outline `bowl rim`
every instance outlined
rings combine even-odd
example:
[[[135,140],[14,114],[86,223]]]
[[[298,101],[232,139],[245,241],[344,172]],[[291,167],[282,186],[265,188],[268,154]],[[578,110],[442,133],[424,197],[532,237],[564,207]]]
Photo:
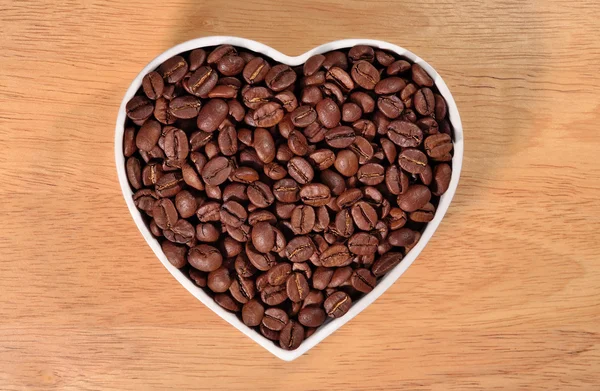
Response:
[[[184,288],[224,320],[260,345],[275,356],[285,361],[291,361],[304,354],[365,309],[387,290],[410,266],[425,247],[440,224],[456,192],[462,167],[464,148],[462,123],[455,100],[442,78],[433,67],[409,50],[382,40],[356,38],[338,40],[322,44],[298,56],[293,57],[286,55],[271,47],[253,40],[231,36],[207,36],[186,41],[170,48],[157,56],[145,66],[131,82],[121,102],[115,126],[115,161],[121,190],[130,213],[137,227],[148,244],[163,265]],[[432,78],[441,95],[445,98],[448,108],[449,119],[453,128],[454,155],[452,161],[452,175],[448,190],[442,195],[433,220],[428,223],[418,242],[402,261],[382,278],[374,289],[352,305],[349,311],[343,317],[332,320],[319,328],[295,350],[285,350],[246,325],[234,314],[227,311],[221,307],[206,293],[198,287],[179,270],[169,263],[158,242],[153,236],[144,222],[140,211],[135,207],[125,169],[125,159],[122,149],[126,117],[126,104],[133,97],[140,87],[144,76],[170,57],[193,49],[220,45],[227,44],[244,48],[264,55],[278,62],[293,66],[303,64],[310,56],[362,44],[390,51],[420,65]]]

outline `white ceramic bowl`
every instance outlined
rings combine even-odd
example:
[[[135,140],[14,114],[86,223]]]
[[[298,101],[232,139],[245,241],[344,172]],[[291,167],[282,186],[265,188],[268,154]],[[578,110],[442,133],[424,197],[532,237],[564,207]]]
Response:
[[[445,215],[457,188],[463,160],[463,131],[458,109],[451,93],[439,74],[426,62],[408,50],[384,41],[365,39],[345,39],[324,44],[296,57],[290,57],[270,47],[255,41],[236,37],[220,36],[209,36],[188,41],[173,47],[156,57],[138,74],[129,87],[122,101],[116,122],[115,141],[115,157],[119,180],[124,197],[130,212],[139,230],[160,261],[176,280],[205,305],[226,321],[276,356],[283,360],[290,361],[298,358],[357,315],[381,295],[405,272],[429,241]],[[454,133],[454,153],[452,163],[453,168],[451,181],[448,190],[441,198],[434,218],[426,227],[418,243],[398,265],[379,281],[374,289],[354,304],[343,317],[330,321],[321,327],[297,349],[292,351],[284,350],[252,329],[243,324],[236,315],[225,310],[214,302],[212,298],[175,267],[171,265],[162,251],[159,243],[152,235],[145,223],[139,210],[135,207],[125,171],[125,161],[122,150],[124,129],[126,117],[126,104],[135,94],[141,86],[143,76],[156,68],[163,62],[173,56],[197,48],[214,46],[222,44],[229,44],[260,53],[278,62],[293,66],[304,63],[312,55],[361,44],[388,50],[421,65],[433,79],[438,89],[447,102],[449,117]]]

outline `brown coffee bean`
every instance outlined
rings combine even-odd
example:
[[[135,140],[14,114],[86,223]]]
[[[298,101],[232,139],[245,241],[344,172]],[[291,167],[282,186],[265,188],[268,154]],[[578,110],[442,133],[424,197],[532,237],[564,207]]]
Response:
[[[143,186],[142,179],[142,172],[141,163],[138,158],[132,156],[127,159],[126,164],[126,171],[128,180],[131,186],[135,189],[139,189]]]
[[[350,101],[358,105],[361,109],[363,113],[367,114],[373,112],[375,107],[375,100],[371,96],[366,93],[361,91],[356,91],[358,92],[353,92],[350,96]]]
[[[312,284],[313,282],[313,288],[320,290],[324,290],[329,284],[334,273],[334,269],[323,267],[318,267],[313,274]]]
[[[385,179],[386,187],[390,193],[394,195],[398,195],[404,193],[408,189],[409,185],[409,179],[407,175],[399,168],[395,164],[386,169]]]
[[[420,86],[432,87],[434,84],[433,80],[421,66],[417,64],[413,64],[412,67],[412,78],[414,82]]]
[[[381,50],[375,50],[375,57],[378,63],[383,66],[386,67],[393,63],[395,59],[393,55],[385,51]]]
[[[345,191],[339,195],[336,202],[339,208],[346,208],[350,207],[362,198],[363,194],[361,190],[357,188],[352,188]]]
[[[163,63],[159,66],[158,71],[167,82],[174,84],[180,81],[184,77],[188,70],[188,65],[184,58],[180,56],[174,56]]]
[[[247,242],[245,246],[246,254],[249,260],[255,268],[261,271],[267,271],[276,264],[275,257],[270,253],[263,253],[258,251],[251,242]]]
[[[230,287],[233,282],[233,277],[230,272],[226,267],[221,266],[217,269],[209,273],[207,279],[207,285],[213,292],[218,293],[223,293],[228,291]]]
[[[197,125],[199,129],[208,132],[212,132],[216,130],[221,122],[228,116],[229,107],[225,101],[221,99],[210,99],[201,109],[197,117]]]
[[[218,137],[218,142],[219,148],[222,154],[226,156],[231,156],[236,154],[238,150],[237,137],[237,133],[234,126],[227,126],[220,131]]]
[[[398,196],[397,202],[399,207],[406,212],[413,212],[421,208],[430,201],[431,197],[431,193],[428,187],[422,185],[416,184],[409,187],[405,193]]]
[[[352,77],[343,69],[337,66],[331,66],[326,73],[326,80],[329,80],[333,82],[343,90],[345,91],[349,91],[353,89],[355,85]],[[363,62],[367,64],[369,63]]]
[[[376,283],[376,278],[368,269],[362,268],[354,271],[351,278],[351,283],[353,288],[360,292],[367,293],[371,291],[375,287]]]
[[[351,102],[348,102],[343,104],[342,111],[342,115],[341,119],[345,122],[354,122],[360,119],[361,115],[362,115],[362,111],[359,105]]]
[[[380,81],[380,77],[379,73],[375,67],[370,63],[366,61],[357,61],[353,66],[351,71],[352,79],[361,87],[368,90],[373,90],[376,84]]]
[[[294,179],[301,185],[306,184],[312,181],[314,177],[314,172],[312,166],[303,158],[297,156],[290,159],[287,165],[287,170],[289,175]]]
[[[174,117],[181,119],[188,119],[196,117],[200,111],[201,103],[199,99],[193,96],[180,96],[182,97],[177,97],[170,101],[169,106],[169,110]]]
[[[324,170],[330,167],[334,164],[335,160],[335,155],[333,151],[326,149],[320,149],[315,151],[309,155],[310,160],[316,165],[319,170]]]
[[[399,252],[389,252],[382,255],[379,259],[375,261],[371,269],[371,270],[375,277],[381,277],[401,262],[402,258],[402,254]]]
[[[196,200],[192,194],[188,191],[184,190],[177,194],[175,198],[175,204],[180,216],[183,218],[188,218],[194,215],[197,208],[197,204]]]
[[[321,67],[323,63],[325,60],[325,56],[321,55],[322,54],[318,54],[310,57],[305,63],[303,67],[303,72],[304,76],[310,76],[317,72]]]
[[[296,82],[296,73],[288,66],[283,64],[279,64],[272,67],[268,72],[265,77],[265,82],[268,87],[272,90],[278,92],[283,90],[289,87]]]
[[[295,180],[290,178],[286,178],[276,182],[273,186],[273,193],[276,199],[282,202],[291,203],[299,201],[299,194],[300,188]]]
[[[404,105],[400,99],[395,95],[390,95],[386,96],[381,96],[378,98],[377,105],[378,109],[389,119],[394,119],[400,116],[404,109]]]
[[[415,241],[416,237],[416,232],[408,228],[401,228],[390,232],[387,239],[392,246],[403,247],[411,244]]]
[[[352,261],[350,253],[347,247],[341,244],[335,244],[326,249],[320,256],[320,260],[323,266],[328,267],[341,267],[349,265]]]
[[[337,235],[344,237],[349,237],[353,234],[355,229],[350,211],[347,209],[343,209],[336,214],[334,227],[335,231],[332,231]]]
[[[307,306],[301,310],[298,315],[298,321],[303,325],[309,327],[318,327],[324,323],[327,317],[327,316],[324,310],[318,306]]]
[[[189,249],[187,258],[188,262],[195,268],[202,271],[206,272],[210,272],[215,270],[219,268],[222,264],[223,259],[221,254],[216,248],[205,244],[201,244]]]
[[[411,148],[407,148],[402,151],[398,158],[398,162],[401,168],[410,173],[414,174],[418,174],[424,171],[427,164],[427,158],[425,154],[419,150]]]
[[[275,331],[281,331],[289,321],[289,317],[285,311],[279,308],[269,308],[265,310],[265,311],[262,323],[267,329]]]
[[[294,126],[304,128],[308,126],[314,122],[317,118],[317,113],[314,108],[308,105],[302,105],[295,109],[291,114],[291,120]]]
[[[353,253],[359,255],[370,255],[375,253],[377,249],[378,241],[376,237],[372,235],[365,233],[361,232],[359,233],[355,233],[348,241],[348,249]]]
[[[293,154],[300,156],[305,156],[308,152],[308,143],[305,136],[300,132],[294,129],[289,135],[288,140],[288,144],[289,150],[293,152]],[[278,159],[284,161],[286,160]]]
[[[225,182],[231,173],[232,171],[232,167],[228,159],[222,156],[218,156],[208,161],[204,166],[201,172],[202,178],[207,185],[217,186]]]
[[[196,226],[196,238],[198,241],[208,243],[215,242],[219,239],[220,231],[213,224],[207,223],[201,223]]]
[[[253,113],[253,117],[254,121],[256,127],[269,127],[274,126],[282,120],[284,115],[284,111],[280,104],[275,102],[269,102],[262,105]]]
[[[434,217],[435,213],[435,207],[431,203],[427,203],[426,205],[419,209],[409,214],[409,219],[414,222],[419,223],[426,223],[432,221]]]
[[[155,100],[161,96],[163,92],[164,86],[164,81],[161,75],[157,72],[151,72],[144,76],[142,83],[142,87],[147,97],[152,100]]]
[[[331,196],[330,189],[326,185],[319,183],[312,183],[302,186],[298,194],[303,203],[310,206],[317,207],[327,205]]]
[[[384,168],[380,164],[374,163],[369,163],[360,167],[357,173],[357,177],[360,182],[364,184],[372,186],[377,185],[383,182],[385,178],[384,172]]]
[[[180,269],[187,264],[186,257],[187,247],[182,245],[178,245],[173,243],[169,241],[163,241],[161,245],[162,250],[166,257],[169,262],[175,267]]]
[[[270,286],[265,287],[263,291],[261,291],[261,300],[266,304],[270,306],[275,306],[280,304],[284,302],[287,298],[286,288],[284,284],[276,286]]]
[[[425,140],[424,143],[425,150],[428,156],[435,160],[443,157],[450,154],[453,148],[451,137],[447,134],[443,133],[439,133],[428,136]]]
[[[130,126],[125,128],[123,139],[123,153],[125,157],[129,157],[136,152],[138,148],[136,145],[136,134],[135,136],[136,131],[134,127]]]
[[[429,88],[425,87],[418,90],[414,95],[413,99],[414,109],[420,114],[425,116],[432,115],[435,109],[435,98],[432,91]]]
[[[354,141],[353,144],[349,146],[349,149],[355,153],[358,158],[358,164],[365,164],[373,158],[375,152],[372,144],[365,138],[361,136],[357,136]]]
[[[267,222],[259,222],[253,226],[252,231],[252,243],[257,250],[262,253],[269,253],[273,248],[275,244],[275,233],[272,226]]]
[[[378,219],[377,213],[373,207],[364,201],[359,201],[353,205],[351,209],[352,218],[357,227],[362,230],[366,231],[370,231],[374,229]]]
[[[325,98],[317,103],[316,108],[316,113],[317,111],[319,121],[327,128],[332,128],[337,127],[341,119],[341,113],[339,108],[337,104],[330,98]]]
[[[349,147],[355,140],[356,134],[353,128],[346,126],[338,126],[326,132],[325,136],[325,140],[328,145],[332,147],[341,149]]]
[[[215,302],[227,310],[234,312],[239,312],[241,307],[239,303],[232,298],[230,294],[226,293],[219,293],[214,296],[214,298]]]
[[[304,88],[301,95],[300,99],[303,104],[314,107],[321,101],[323,100],[323,96],[322,91],[319,87],[315,85],[311,85]]]
[[[256,293],[255,283],[254,280],[244,278],[238,275],[234,280],[230,286],[229,291],[233,298],[240,303],[244,304],[253,299]]]
[[[265,164],[263,168],[264,173],[271,179],[276,181],[284,178],[287,176],[287,172],[285,168],[279,164],[274,162],[270,162],[272,163]]]
[[[289,276],[286,282],[286,291],[289,299],[293,302],[300,302],[305,299],[309,292],[310,292],[310,288],[307,281],[305,276],[301,273],[296,272]]]
[[[328,316],[334,318],[338,318],[346,314],[351,307],[352,301],[348,294],[341,291],[337,291],[328,296],[324,303],[324,308]]]
[[[349,285],[349,281],[353,271],[352,267],[348,266],[345,267],[337,268],[334,273],[329,284],[328,283],[328,288],[336,288],[345,285]]]
[[[389,77],[384,79],[380,80],[374,88],[374,92],[379,95],[388,95],[397,93],[404,89],[407,83],[402,78],[398,77]]]
[[[196,215],[200,222],[204,222],[219,221],[220,219],[220,204],[216,202],[203,202],[196,211]]]
[[[262,321],[264,315],[265,309],[263,305],[256,299],[252,299],[243,305],[242,310],[242,319],[245,324],[250,327],[254,327],[260,325]]]
[[[315,218],[316,218],[314,209],[310,206],[304,205],[297,205],[292,213],[291,220],[292,229],[296,235],[301,235],[309,233],[313,229],[315,222]]]
[[[449,186],[452,174],[452,169],[447,163],[443,163],[436,166],[433,170],[433,174],[432,193],[437,196],[440,196],[446,192]]]
[[[408,61],[402,60],[397,60],[391,64],[387,67],[386,72],[389,75],[394,75],[405,72],[410,69],[411,69],[411,65]]]
[[[220,219],[223,223],[233,227],[237,228],[244,224],[247,218],[247,211],[242,205],[237,202],[233,201],[227,201],[221,206],[220,211]]]
[[[293,350],[298,348],[304,339],[304,328],[298,323],[292,320],[291,319],[280,333],[279,343],[282,348],[288,350]]]
[[[302,262],[306,261],[311,257],[315,250],[314,244],[308,236],[297,236],[288,242],[285,250],[286,254],[285,254],[288,259],[293,262]]]
[[[390,140],[396,144],[404,148],[413,148],[419,146],[423,140],[423,132],[418,126],[410,122],[400,120],[390,122],[387,128],[387,134]]]

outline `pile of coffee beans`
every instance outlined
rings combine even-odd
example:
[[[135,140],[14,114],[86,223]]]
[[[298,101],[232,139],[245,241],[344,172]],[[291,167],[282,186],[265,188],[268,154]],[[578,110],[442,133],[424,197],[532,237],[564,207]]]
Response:
[[[434,216],[439,198],[448,188],[452,172],[452,129],[448,120],[446,103],[423,68],[387,51],[362,45],[310,57],[303,66],[291,67],[244,49],[224,45],[213,48],[201,48],[173,57],[145,76],[140,91],[126,104],[127,118],[124,135],[127,178],[134,192],[135,205],[146,215],[149,229],[160,242],[167,259],[201,287],[222,307],[239,315],[243,322],[286,349],[295,349],[327,320],[345,315],[355,300],[374,289],[378,280],[399,263],[420,238],[420,232]]]

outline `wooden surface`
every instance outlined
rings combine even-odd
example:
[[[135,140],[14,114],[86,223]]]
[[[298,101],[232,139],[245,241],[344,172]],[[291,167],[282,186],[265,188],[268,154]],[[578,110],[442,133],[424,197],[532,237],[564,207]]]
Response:
[[[255,390],[600,390],[600,42],[600,7],[596,1],[528,0],[480,1],[421,0],[368,2],[339,0],[327,5],[320,1],[246,2],[75,0],[45,1],[0,0],[0,390]],[[129,215],[120,192],[113,160],[114,120],[127,85],[147,62],[172,45],[198,36],[234,34],[258,40],[293,56],[330,40],[352,37],[378,38],[404,46],[423,57],[441,73],[457,100],[465,130],[465,162],[459,190],[444,222],[418,260],[387,293],[347,325],[294,363],[282,362],[218,318],[176,283],[147,247]]]

